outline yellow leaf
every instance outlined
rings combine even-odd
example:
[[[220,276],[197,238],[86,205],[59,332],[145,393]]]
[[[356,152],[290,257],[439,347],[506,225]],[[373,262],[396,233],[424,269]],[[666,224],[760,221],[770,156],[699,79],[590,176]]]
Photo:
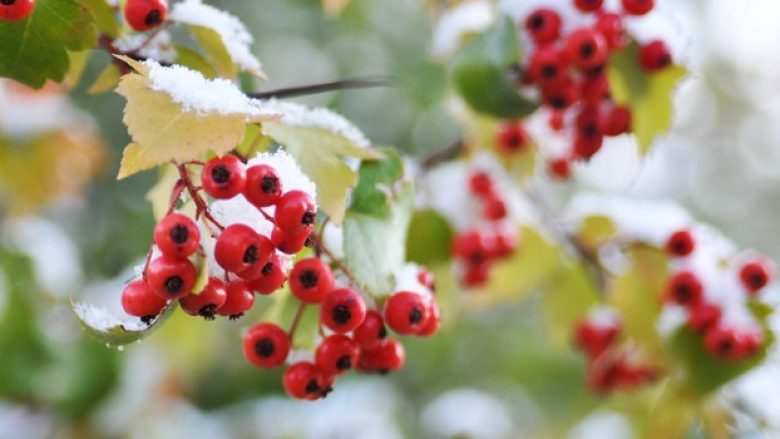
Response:
[[[194,38],[205,52],[205,56],[217,72],[218,75],[224,78],[235,78],[238,72],[238,68],[233,61],[222,40],[222,36],[214,30],[203,26],[190,25],[189,28]]]
[[[615,224],[609,217],[601,215],[592,215],[585,217],[576,236],[579,243],[588,249],[594,250],[606,243],[606,241],[613,237],[617,230]]]
[[[166,214],[168,210],[170,202],[170,195],[176,183],[179,179],[179,173],[176,167],[171,164],[168,164],[161,167],[157,183],[147,192],[146,197],[147,201],[151,204],[154,218],[158,221],[162,219]]]
[[[69,67],[64,79],[63,83],[67,88],[72,89],[78,85],[92,50],[83,50],[81,51],[68,51],[67,53],[69,61]]]
[[[121,76],[117,66],[113,63],[111,63],[101,72],[87,90],[87,93],[91,95],[97,95],[114,89],[119,82]]]

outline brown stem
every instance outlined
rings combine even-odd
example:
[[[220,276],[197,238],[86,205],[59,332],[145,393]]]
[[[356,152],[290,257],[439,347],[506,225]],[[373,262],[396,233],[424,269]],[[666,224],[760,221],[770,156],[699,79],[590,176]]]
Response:
[[[445,147],[433,151],[422,158],[420,162],[421,168],[425,170],[433,168],[437,165],[452,159],[456,157],[465,149],[466,145],[464,139],[458,139]]]
[[[320,93],[338,90],[349,89],[369,88],[392,85],[393,81],[392,77],[382,76],[377,77],[351,78],[329,82],[284,88],[247,94],[248,97],[258,99],[281,98],[286,98]]]
[[[353,273],[344,265],[342,261],[335,257],[332,253],[326,246],[317,244],[320,248],[321,253],[328,257],[338,270],[342,272],[348,279],[350,284],[354,287],[358,287],[360,284],[356,279]],[[321,238],[318,236],[315,237],[317,243],[320,243]]]
[[[156,36],[161,32],[169,27],[173,23],[170,21],[166,21],[158,26],[147,38],[140,46],[134,49],[131,53],[138,54],[142,50],[147,47]]]
[[[210,222],[221,231],[224,230],[224,226],[212,216],[209,210],[208,205],[198,192],[191,179],[185,164],[179,164],[175,162],[173,163],[179,170],[180,177],[188,191],[189,194],[196,206],[196,218],[202,214],[204,218]]]
[[[293,338],[301,320],[306,307],[306,303],[301,302],[297,310],[288,332],[288,337],[292,343]]]
[[[150,246],[145,259],[145,263],[143,268],[142,275],[143,280],[146,280],[147,276],[148,268],[150,264],[154,246],[153,242]]]

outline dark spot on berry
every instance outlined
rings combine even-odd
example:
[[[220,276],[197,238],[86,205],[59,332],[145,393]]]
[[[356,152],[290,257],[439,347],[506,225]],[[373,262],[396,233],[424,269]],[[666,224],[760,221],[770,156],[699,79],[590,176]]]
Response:
[[[273,263],[271,262],[270,262],[266,264],[261,271],[262,275],[264,276],[268,276],[273,273],[274,267]]]
[[[418,324],[422,321],[423,315],[423,314],[421,310],[417,308],[413,308],[410,312],[408,316],[408,319],[410,324]]]
[[[670,55],[671,54],[665,53],[658,57],[657,63],[659,67],[665,67],[671,64],[672,63],[672,59]]]
[[[276,176],[272,175],[267,175],[262,178],[261,183],[261,187],[262,191],[266,194],[275,194],[280,192],[279,184],[279,180]]]
[[[677,297],[680,302],[685,302],[689,299],[690,299],[692,293],[688,285],[679,285],[676,291]]]
[[[534,14],[529,21],[529,25],[531,29],[536,30],[537,30],[543,27],[545,23],[545,21],[544,17],[540,14]]]
[[[351,317],[351,313],[347,306],[343,305],[338,305],[333,309],[332,314],[333,319],[336,323],[341,324],[345,324],[350,321]]]
[[[173,242],[177,244],[183,244],[187,241],[189,237],[189,233],[187,227],[181,224],[177,224],[171,229],[170,233],[170,237]]]
[[[580,47],[579,54],[580,52],[581,57],[586,59],[592,57],[595,53],[596,49],[594,45],[592,43],[588,42],[589,43],[582,44]]]
[[[143,316],[140,318],[142,322],[148,326],[152,325],[151,324],[157,316],[158,315],[145,315],[147,316]],[[8,0],[0,0],[0,3],[6,4],[2,2],[7,1]],[[12,2],[15,0],[9,0]]]
[[[764,275],[761,273],[756,272],[756,273],[751,274],[749,277],[749,283],[756,288],[762,287],[766,283],[766,279]]]
[[[311,379],[307,384],[305,389],[306,393],[320,393],[321,391],[316,379]]]
[[[352,364],[350,356],[346,355],[339,358],[336,364],[337,369],[342,370],[347,370],[351,368]]]
[[[598,125],[594,122],[589,122],[584,125],[582,130],[583,134],[587,137],[594,137],[598,136],[599,132]]]
[[[213,168],[211,172],[212,180],[219,184],[225,184],[229,182],[231,174],[227,167],[223,165],[218,165]]]
[[[312,236],[310,234],[306,239],[304,245],[305,247],[310,248],[314,247],[314,240]]]
[[[167,278],[164,283],[164,287],[167,292],[171,294],[175,294],[181,291],[181,290],[184,285],[183,279],[179,276],[172,276]]]
[[[302,285],[306,288],[312,288],[316,286],[318,282],[318,278],[317,273],[313,270],[305,270],[300,274],[299,279]]]
[[[680,240],[678,240],[673,242],[672,247],[673,251],[678,254],[683,253],[686,251],[686,247],[685,243]]]
[[[725,339],[721,340],[718,344],[718,351],[723,354],[729,353],[732,349],[733,348],[733,344],[731,340]]]
[[[161,12],[157,9],[153,9],[155,10],[150,11],[145,18],[144,23],[148,26],[153,26],[158,24],[162,22],[162,17]]]
[[[541,71],[542,77],[549,79],[554,77],[558,74],[558,70],[557,66],[553,65],[547,65],[543,67]]]
[[[327,387],[323,388],[322,388],[319,393],[320,397],[323,398],[327,397],[327,395],[334,389],[330,386]]]
[[[275,348],[273,342],[268,339],[260,339],[255,345],[255,351],[259,357],[267,358],[270,357],[274,352]]]
[[[215,314],[217,309],[217,305],[213,304],[209,304],[204,306],[199,310],[198,314],[206,320],[214,320],[215,318]]]
[[[242,316],[243,318],[244,313],[242,312],[243,313],[234,314],[230,315],[229,318],[230,321],[234,321],[240,319]]]
[[[0,0],[0,4],[2,4],[8,6],[9,6],[14,4],[16,0]]]
[[[254,245],[250,245],[245,251],[243,258],[243,262],[247,264],[254,264],[258,261],[259,257],[257,247]]]
[[[312,211],[306,211],[302,217],[301,223],[305,225],[309,225],[314,224],[316,213]]]
[[[376,373],[380,375],[385,375],[389,374],[389,370],[384,368],[381,368],[376,370]]]
[[[384,325],[382,325],[379,330],[377,335],[380,340],[384,339],[386,338],[388,334],[386,329]]]
[[[558,109],[562,109],[566,107],[566,101],[563,97],[559,96],[554,96],[556,97],[551,98],[549,104],[554,108]]]

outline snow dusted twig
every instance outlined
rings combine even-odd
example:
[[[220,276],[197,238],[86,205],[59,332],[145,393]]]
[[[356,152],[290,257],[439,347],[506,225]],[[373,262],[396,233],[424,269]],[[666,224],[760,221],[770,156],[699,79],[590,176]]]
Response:
[[[336,81],[298,86],[247,94],[251,98],[261,99],[280,98],[286,98],[321,93],[338,90],[380,87],[393,85],[394,81],[393,77],[383,76],[372,77],[350,78]]]

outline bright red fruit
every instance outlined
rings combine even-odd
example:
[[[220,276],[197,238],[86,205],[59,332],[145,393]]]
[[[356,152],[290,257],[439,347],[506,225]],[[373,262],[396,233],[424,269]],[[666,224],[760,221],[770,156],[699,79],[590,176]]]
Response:
[[[330,268],[322,259],[315,257],[300,260],[295,264],[290,274],[290,287],[293,294],[302,302],[312,304],[321,302],[329,292],[333,289],[334,283],[334,278]]]
[[[507,214],[507,209],[506,205],[503,200],[496,196],[488,196],[484,201],[483,206],[482,213],[485,218],[494,221],[499,220],[505,218]]]
[[[499,125],[495,140],[499,151],[509,155],[525,150],[530,146],[530,137],[521,122],[506,122]]]
[[[249,202],[258,207],[263,207],[270,206],[276,203],[282,195],[282,183],[275,169],[269,165],[262,164],[253,166],[246,170],[247,180],[244,190],[244,196]]]
[[[419,294],[411,292],[397,292],[388,299],[385,305],[384,316],[388,326],[397,333],[407,335],[419,333],[427,324],[430,316],[429,299]]]
[[[574,0],[574,4],[580,11],[585,12],[592,12],[597,11],[601,8],[603,4],[603,0]]]
[[[364,320],[366,313],[366,306],[364,300],[359,294],[352,290],[347,288],[343,288],[333,290],[327,294],[320,307],[320,320],[325,326],[338,333],[345,333],[353,330],[359,326]]]
[[[246,174],[244,168],[244,164],[235,156],[231,155],[227,155],[219,158],[213,158],[206,163],[202,171],[201,176],[202,186],[206,193],[215,198],[220,199],[229,199],[239,194],[244,190],[246,183]]]
[[[640,47],[639,52],[639,62],[644,70],[651,73],[659,71],[670,65],[672,62],[672,58],[670,52],[666,43],[660,40],[656,40]]]
[[[702,303],[690,308],[687,322],[687,326],[692,330],[698,332],[706,331],[719,322],[722,312],[719,306],[706,303]]]
[[[428,270],[423,268],[418,272],[417,277],[418,282],[426,288],[432,291],[435,291],[435,280],[433,274]]]
[[[217,311],[227,300],[226,284],[220,279],[215,277],[210,277],[204,289],[198,294],[190,294],[184,297],[180,300],[180,304],[186,313],[193,316],[199,315],[208,320],[213,320]]]
[[[453,255],[474,264],[482,262],[489,258],[490,249],[492,245],[490,236],[481,229],[475,228],[463,231],[457,234],[453,240],[452,249]]]
[[[525,28],[529,33],[535,42],[542,44],[554,41],[560,36],[561,19],[558,13],[550,9],[544,8],[539,8],[530,13],[525,21]]]
[[[603,13],[599,15],[596,24],[596,28],[604,37],[610,50],[619,50],[625,47],[628,43],[629,39],[624,26],[622,18],[618,15],[613,13]]]
[[[290,255],[298,253],[306,244],[312,230],[307,229],[297,233],[288,233],[278,227],[274,227],[271,236],[272,242],[277,249],[282,252]]]
[[[621,0],[623,8],[627,13],[634,15],[643,15],[649,12],[653,9],[654,5],[654,0]]]
[[[528,68],[528,73],[534,81],[545,86],[553,86],[568,76],[566,61],[563,56],[556,48],[549,46],[539,48],[531,55]]]
[[[380,342],[386,338],[387,334],[383,319],[380,313],[374,310],[368,310],[363,322],[353,332],[353,338],[358,345],[362,348],[369,348],[377,346]]]
[[[615,105],[602,115],[601,125],[601,129],[604,135],[611,136],[616,136],[630,131],[632,122],[632,116],[631,109],[627,106]]]
[[[570,78],[566,78],[558,83],[547,85],[543,85],[541,92],[542,101],[544,104],[557,110],[562,110],[568,108],[576,102],[579,96],[579,88],[575,82]]]
[[[177,213],[170,213],[163,218],[155,227],[154,232],[154,241],[162,253],[168,256],[180,258],[185,258],[196,252],[200,245],[200,232],[196,224],[192,219],[185,215]]]
[[[566,37],[564,49],[568,60],[575,66],[585,70],[588,70],[600,67],[606,63],[608,52],[607,44],[602,34],[594,29],[585,28],[576,30],[571,33]]]
[[[666,296],[666,300],[668,300],[684,306],[694,307],[700,304],[703,298],[703,287],[697,276],[691,272],[684,271],[675,274],[670,278],[667,284]]]
[[[430,314],[426,324],[416,335],[425,337],[433,335],[438,331],[440,320],[440,309],[435,299],[431,296],[429,299],[430,303],[429,304]]]
[[[494,187],[493,180],[487,172],[481,171],[475,171],[470,174],[468,183],[471,193],[480,196],[488,196],[494,192]]]
[[[296,399],[315,400],[324,397],[332,390],[333,377],[322,373],[317,366],[309,362],[299,362],[290,366],[285,372],[283,376],[283,385],[288,395]]]
[[[550,160],[548,163],[548,171],[551,176],[557,179],[562,180],[568,180],[571,176],[571,169],[570,160],[564,157],[560,157]]]
[[[168,7],[166,0],[128,0],[125,5],[124,13],[127,23],[135,30],[141,32],[151,29],[158,26],[166,19]]]
[[[285,361],[290,351],[290,342],[287,333],[278,326],[270,323],[260,323],[253,326],[244,334],[243,341],[243,348],[244,354],[248,361],[257,367],[266,368],[273,368],[282,365]]]
[[[396,371],[403,367],[405,360],[405,352],[402,344],[396,340],[387,338],[374,347],[361,349],[359,361],[359,369],[367,372],[374,372],[383,374]]]
[[[756,329],[748,328],[738,329],[726,327],[722,325],[716,325],[707,330],[704,340],[705,347],[710,354],[716,358],[728,360],[739,360],[751,355],[760,347],[763,342],[763,335]]]
[[[465,266],[463,272],[461,273],[460,280],[463,285],[468,288],[475,288],[480,287],[486,284],[489,278],[490,270],[492,263],[489,261],[481,261],[479,262],[468,262]]]
[[[242,224],[232,224],[224,229],[217,240],[214,251],[215,259],[221,267],[228,271],[240,274],[257,266],[261,269],[268,262],[273,251],[273,246],[270,240],[258,234],[249,226]]]
[[[285,263],[281,256],[274,252],[269,261],[261,270],[261,276],[249,283],[249,287],[254,291],[260,294],[265,295],[271,294],[281,288],[288,277],[284,267]]]
[[[356,343],[350,338],[344,335],[338,334],[325,337],[317,348],[315,355],[315,363],[321,371],[328,375],[337,375],[342,374],[348,371],[353,367],[357,365],[359,356],[359,349]]]
[[[224,304],[217,310],[217,314],[221,316],[229,316],[232,321],[240,317],[253,306],[255,298],[246,281],[240,280],[228,282],[226,290],[227,298]]]
[[[32,13],[35,7],[35,0],[0,0],[0,20],[11,21],[16,21],[24,19]]]
[[[578,346],[591,358],[596,358],[616,342],[620,333],[622,325],[618,319],[612,319],[598,322],[587,319],[579,322],[575,330],[575,340]]]
[[[194,285],[197,273],[195,268],[189,260],[170,257],[170,256],[163,255],[153,260],[152,260],[148,267],[146,275],[146,279],[148,283],[157,294],[162,298],[168,300],[180,298],[185,296],[191,292]]]
[[[752,294],[757,292],[767,285],[771,277],[769,269],[762,262],[752,261],[754,262],[749,262],[742,266],[739,272],[740,279],[742,283]]]
[[[690,255],[695,250],[695,241],[692,234],[687,230],[678,230],[671,235],[668,239],[665,246],[667,252],[673,256],[682,257]]]
[[[152,288],[143,280],[136,280],[126,285],[122,293],[121,301],[124,311],[133,316],[140,317],[145,323],[149,323],[153,318],[160,314],[167,305],[167,301],[154,292]]]
[[[288,233],[296,235],[305,231],[310,230],[314,223],[316,215],[316,206],[313,199],[305,192],[298,190],[295,190],[284,193],[278,201],[276,205],[275,216],[275,223],[277,227]]]

